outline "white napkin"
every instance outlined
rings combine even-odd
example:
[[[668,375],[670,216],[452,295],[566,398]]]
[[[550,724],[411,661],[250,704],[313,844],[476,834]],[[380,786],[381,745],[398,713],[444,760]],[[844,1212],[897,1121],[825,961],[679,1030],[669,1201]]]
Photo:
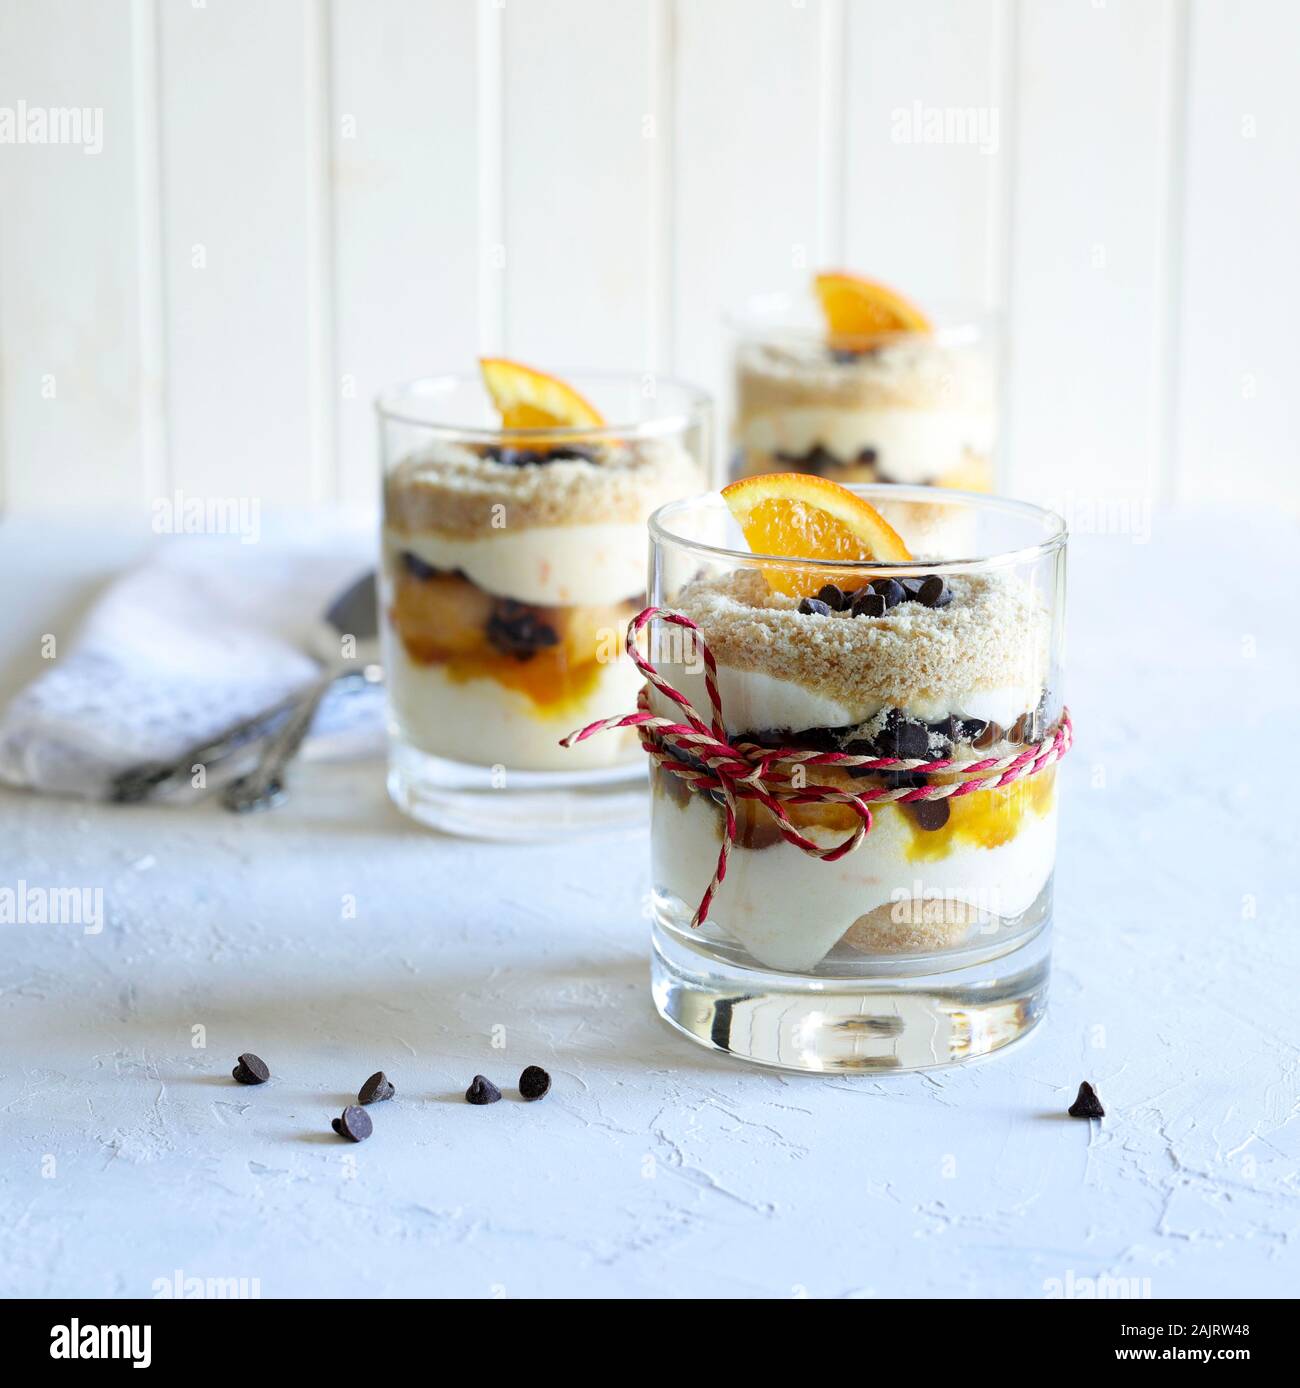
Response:
[[[374,564],[374,533],[329,526],[329,535],[285,536],[248,545],[235,536],[179,536],[162,540],[150,559],[108,586],[67,646],[61,641],[47,671],[21,691],[0,714],[0,780],[41,790],[96,798],[104,795],[112,775],[143,761],[172,758],[244,717],[258,713],[313,680],[332,631],[321,619],[331,600]],[[381,744],[383,693],[377,686],[331,692],[312,727],[315,740],[325,735],[353,751],[376,752]]]

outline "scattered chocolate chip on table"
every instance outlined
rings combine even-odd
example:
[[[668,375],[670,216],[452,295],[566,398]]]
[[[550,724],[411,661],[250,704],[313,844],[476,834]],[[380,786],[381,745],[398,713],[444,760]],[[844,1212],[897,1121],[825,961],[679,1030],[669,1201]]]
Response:
[[[360,1142],[370,1137],[373,1131],[373,1122],[365,1109],[357,1105],[350,1105],[344,1109],[340,1118],[332,1120],[332,1128],[339,1135],[355,1142]]]
[[[501,1090],[481,1074],[475,1076],[465,1094],[466,1101],[475,1105],[484,1105],[494,1103],[501,1099]]]
[[[1095,1118],[1099,1119],[1105,1116],[1105,1111],[1094,1089],[1088,1082],[1084,1081],[1080,1085],[1077,1097],[1068,1110],[1070,1116],[1080,1118]]]
[[[395,1092],[395,1087],[388,1079],[384,1072],[379,1071],[368,1078],[362,1086],[358,1094],[358,1100],[361,1105],[366,1105],[391,1099]]]
[[[525,1100],[532,1101],[543,1098],[549,1091],[552,1079],[545,1070],[538,1066],[533,1065],[525,1068],[519,1078],[519,1092]]]
[[[269,1068],[261,1058],[252,1053],[244,1053],[239,1056],[236,1064],[232,1071],[232,1077],[241,1084],[258,1085],[266,1082],[270,1076]]]

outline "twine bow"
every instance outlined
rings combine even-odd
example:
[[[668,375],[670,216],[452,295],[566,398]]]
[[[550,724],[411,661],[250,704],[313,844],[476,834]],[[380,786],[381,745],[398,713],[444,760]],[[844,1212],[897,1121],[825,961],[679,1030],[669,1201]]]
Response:
[[[1059,761],[1072,745],[1072,726],[1067,709],[1051,733],[1012,756],[971,760],[875,757],[795,748],[772,749],[744,740],[728,741],[718,687],[716,662],[696,623],[681,613],[653,606],[645,608],[628,626],[626,651],[652,687],[682,710],[683,722],[651,713],[647,689],[642,687],[636,712],[591,723],[560,741],[568,748],[600,732],[636,727],[643,748],[657,765],[700,793],[717,792],[722,798],[726,826],[715,870],[691,922],[695,927],[707,919],[711,904],[725,877],[738,826],[737,809],[739,800],[756,800],[769,810],[783,839],[812,856],[832,863],[855,850],[872,828],[871,803],[909,803],[953,798],[1004,785],[1038,773]],[[705,669],[705,684],[711,707],[711,722],[707,725],[685,696],[666,682],[636,646],[641,631],[655,618],[695,633]],[[906,788],[881,786],[852,793],[834,786],[806,782],[807,769],[824,766],[921,774],[957,773],[966,779]],[[852,808],[860,821],[842,842],[825,849],[804,836],[788,817],[786,805],[843,804]]]

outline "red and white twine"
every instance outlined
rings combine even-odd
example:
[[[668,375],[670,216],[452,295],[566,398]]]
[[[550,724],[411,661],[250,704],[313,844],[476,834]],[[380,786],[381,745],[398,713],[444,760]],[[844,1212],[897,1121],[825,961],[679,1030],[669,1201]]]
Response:
[[[700,793],[718,792],[722,799],[726,825],[715,871],[691,922],[697,926],[707,918],[713,898],[724,880],[738,827],[737,802],[743,799],[757,800],[770,811],[783,838],[809,855],[833,863],[857,848],[872,827],[871,803],[932,801],[999,787],[1036,774],[1058,762],[1072,746],[1072,726],[1067,709],[1047,736],[1010,756],[972,760],[889,758],[791,748],[770,749],[747,741],[729,742],[724,726],[715,660],[696,623],[681,613],[653,606],[645,608],[629,625],[626,650],[651,686],[682,710],[685,723],[651,714],[647,688],[640,691],[637,712],[593,722],[563,739],[560,745],[570,747],[600,732],[636,727],[643,747],[660,767]],[[707,726],[686,697],[664,680],[636,646],[641,631],[655,618],[695,633],[705,669],[705,685],[713,712]],[[806,769],[822,766],[924,774],[955,773],[966,779],[906,788],[877,787],[853,793],[833,786],[805,782]],[[842,804],[852,807],[860,823],[837,845],[825,849],[804,836],[788,818],[785,805]],[[698,765],[680,759],[689,755]]]

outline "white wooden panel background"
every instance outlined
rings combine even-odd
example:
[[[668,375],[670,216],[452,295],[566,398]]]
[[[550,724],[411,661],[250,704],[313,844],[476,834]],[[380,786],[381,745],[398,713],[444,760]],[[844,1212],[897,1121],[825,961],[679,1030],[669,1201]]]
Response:
[[[0,0],[0,105],[101,107],[103,150],[0,143],[0,503],[13,511],[64,503],[139,503],[168,494],[371,500],[376,476],[370,399],[383,384],[502,350],[558,366],[614,365],[677,373],[722,388],[722,308],[755,290],[797,287],[817,264],[838,262],[888,278],[923,301],[999,311],[1007,334],[1005,489],[1077,505],[1122,498],[1264,501],[1298,509],[1296,380],[1300,377],[1300,84],[1300,5],[1268,0]],[[898,113],[974,107],[993,137],[976,143],[903,143]]]

